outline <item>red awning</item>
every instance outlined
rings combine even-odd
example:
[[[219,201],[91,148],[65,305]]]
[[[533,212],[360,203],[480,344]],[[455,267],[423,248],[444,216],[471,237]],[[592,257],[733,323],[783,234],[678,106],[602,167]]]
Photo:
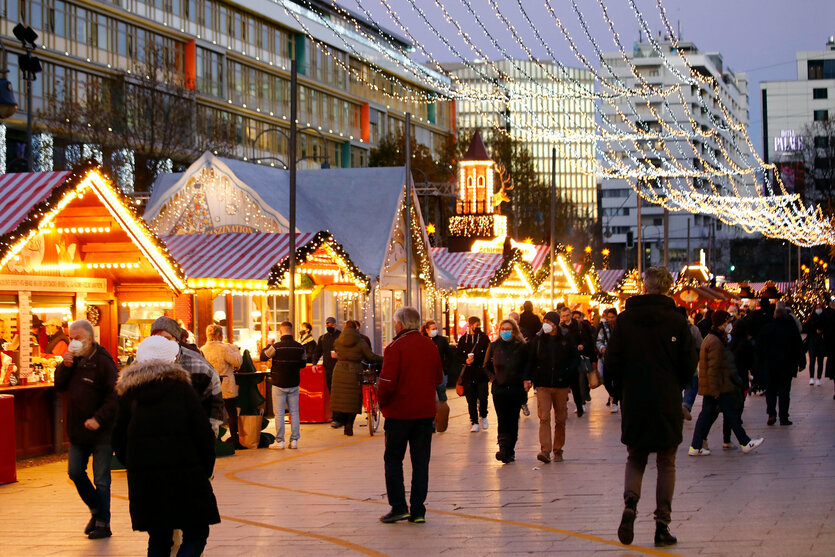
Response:
[[[47,199],[54,189],[62,184],[70,175],[71,171],[61,171],[59,172],[38,172],[12,173],[0,175],[0,236],[10,233],[19,226],[35,205]]]
[[[180,265],[188,278],[204,278],[246,280],[268,280],[271,269],[289,255],[289,234],[269,233],[229,233],[227,234],[180,234],[161,236],[172,256]],[[315,237],[314,233],[296,234],[296,249],[303,247]]]
[[[432,253],[435,263],[448,274],[455,277],[459,288],[475,288],[484,289],[489,288],[489,282],[503,262],[503,254],[464,252],[449,252],[447,248],[432,248]]]

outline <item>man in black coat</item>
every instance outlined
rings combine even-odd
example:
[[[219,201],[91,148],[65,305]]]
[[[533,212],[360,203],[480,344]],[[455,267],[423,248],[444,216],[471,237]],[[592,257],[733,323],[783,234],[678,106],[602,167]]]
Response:
[[[584,344],[583,333],[578,322],[572,318],[572,312],[567,306],[563,306],[559,311],[560,320],[558,325],[563,335],[567,337],[581,355],[586,353],[587,346]],[[581,373],[578,368],[578,373],[573,374],[571,388],[572,397],[576,407],[576,413],[579,419],[584,415],[584,411],[585,397],[582,391],[582,382],[580,377]]]
[[[331,388],[333,371],[337,361],[330,355],[334,348],[334,343],[341,333],[336,327],[336,321],[334,317],[328,317],[326,320],[326,332],[320,336],[317,342],[313,361],[310,363],[316,364],[321,357],[325,371],[327,388],[330,393]]]
[[[634,536],[633,529],[643,476],[649,453],[657,453],[656,527],[655,545],[672,545],[678,540],[670,533],[671,507],[675,481],[675,458],[677,447],[682,441],[683,414],[681,393],[695,372],[698,358],[687,320],[676,311],[674,301],[668,294],[673,282],[669,271],[663,267],[649,267],[644,274],[644,295],[628,298],[625,311],[618,315],[605,355],[605,385],[611,396],[621,400],[622,416],[622,443],[628,447],[624,495],[625,507],[618,533],[621,543],[630,544]]]
[[[526,341],[528,342],[539,332],[542,324],[539,317],[533,312],[533,304],[529,301],[525,301],[523,305],[523,310],[518,320],[520,329]]]
[[[113,453],[111,442],[111,435],[118,408],[117,396],[115,390],[118,372],[114,361],[104,348],[95,342],[93,327],[87,320],[80,320],[72,323],[69,328],[70,343],[61,363],[55,370],[55,384],[56,392],[67,392],[68,416],[67,428],[70,440],[68,459],[68,475],[74,483],[81,498],[91,511],[91,518],[83,531],[91,540],[111,537],[110,516],[111,458]],[[89,480],[86,470],[91,455],[93,459],[94,486]]]
[[[270,445],[270,449],[284,449],[285,419],[284,421],[285,406],[289,409],[291,421],[291,433],[289,449],[297,449],[300,436],[300,415],[299,411],[300,371],[307,365],[307,358],[305,349],[302,344],[294,340],[293,333],[293,324],[288,321],[280,323],[279,330],[281,336],[279,342],[270,344],[260,352],[260,361],[272,360],[270,378],[272,389],[272,398],[275,415],[276,438],[274,443]]]
[[[461,376],[471,422],[471,432],[477,432],[488,428],[487,416],[488,412],[488,389],[489,379],[483,367],[487,350],[490,343],[488,335],[481,330],[481,320],[476,316],[471,316],[468,320],[468,332],[459,338],[457,346],[458,353],[464,365]]]
[[[768,419],[767,424],[773,426],[777,419],[777,406],[779,398],[779,417],[781,425],[787,426],[793,424],[789,419],[789,410],[791,382],[798,372],[806,367],[805,355],[800,334],[794,321],[789,315],[784,302],[777,302],[774,313],[774,319],[762,328],[756,346],[760,361],[763,363],[767,379],[766,390],[766,399]]]

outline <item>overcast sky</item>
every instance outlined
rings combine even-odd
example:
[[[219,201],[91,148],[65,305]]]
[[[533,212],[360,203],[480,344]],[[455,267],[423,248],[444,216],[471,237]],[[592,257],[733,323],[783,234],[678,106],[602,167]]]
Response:
[[[795,53],[799,51],[823,50],[828,37],[835,34],[835,0],[664,0],[662,4],[673,26],[681,25],[681,38],[694,42],[702,52],[720,52],[727,66],[736,72],[747,72],[749,76],[750,134],[756,148],[762,152],[760,94],[759,83],[763,81],[796,79]],[[405,34],[389,16],[384,3],[394,9],[410,33],[440,61],[460,61],[438,37],[436,31],[470,60],[478,56],[447,20],[436,2],[441,4],[489,58],[500,60],[503,56],[483,32],[468,8],[469,4],[501,46],[516,59],[527,57],[491,7],[491,0],[337,0],[345,7],[359,13],[366,8],[381,25],[399,33]],[[545,5],[550,5],[576,42],[578,50],[591,60],[595,59],[592,44],[586,37],[570,0],[493,0],[537,58],[550,58],[523,16],[518,4],[524,8],[558,59],[567,66],[582,67]],[[605,6],[627,50],[638,38],[639,23],[628,0],[600,0]],[[615,47],[598,0],[574,0],[588,23],[593,38],[604,52],[614,51]],[[633,0],[656,36],[662,25],[656,0]],[[430,29],[412,5],[422,9],[435,30]],[[426,60],[419,52],[413,56],[418,60]]]

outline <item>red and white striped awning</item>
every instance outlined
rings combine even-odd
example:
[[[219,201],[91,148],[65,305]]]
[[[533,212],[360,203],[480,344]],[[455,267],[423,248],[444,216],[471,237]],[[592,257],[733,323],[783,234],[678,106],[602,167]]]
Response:
[[[774,282],[776,289],[781,293],[785,294],[794,288],[795,284],[794,282]],[[765,282],[749,282],[748,284],[752,292],[757,293],[763,289],[765,285]],[[727,282],[722,285],[732,292],[738,291],[740,283],[731,282]]]
[[[475,288],[484,289],[489,288],[489,282],[503,262],[502,254],[465,252],[449,252],[447,248],[432,248],[432,253],[435,263],[448,274],[456,278],[459,288]]]
[[[188,278],[193,279],[260,280],[268,280],[271,269],[289,255],[289,234],[269,233],[228,233],[226,234],[180,234],[161,236],[172,256],[180,265]],[[296,249],[303,247],[315,237],[316,233],[302,233],[296,235]]]
[[[548,255],[550,250],[548,245],[536,245],[536,254],[533,259],[530,263],[532,268],[535,273],[541,268],[545,261]]]
[[[620,278],[623,277],[626,271],[622,269],[606,269],[597,271],[600,279],[600,284],[602,292],[613,292]]]
[[[54,189],[64,183],[71,173],[70,171],[60,171],[58,172],[38,172],[12,173],[0,175],[0,236],[10,233],[19,226],[35,205],[47,199]]]

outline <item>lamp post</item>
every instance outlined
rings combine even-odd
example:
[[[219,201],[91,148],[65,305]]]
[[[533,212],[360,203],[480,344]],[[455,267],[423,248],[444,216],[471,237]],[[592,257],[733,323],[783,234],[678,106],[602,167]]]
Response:
[[[0,120],[11,117],[17,110],[18,106],[14,95],[11,83],[8,79],[7,54],[2,40],[0,40],[0,55],[2,55],[2,60],[0,60],[0,89]]]
[[[42,72],[42,68],[39,58],[31,54],[36,48],[35,42],[39,35],[29,26],[24,27],[22,23],[18,23],[12,31],[15,36],[21,43],[26,52],[19,55],[19,67],[23,77],[27,84],[27,171],[33,172],[32,123],[33,108],[32,105],[32,82],[36,80],[37,73]]]

